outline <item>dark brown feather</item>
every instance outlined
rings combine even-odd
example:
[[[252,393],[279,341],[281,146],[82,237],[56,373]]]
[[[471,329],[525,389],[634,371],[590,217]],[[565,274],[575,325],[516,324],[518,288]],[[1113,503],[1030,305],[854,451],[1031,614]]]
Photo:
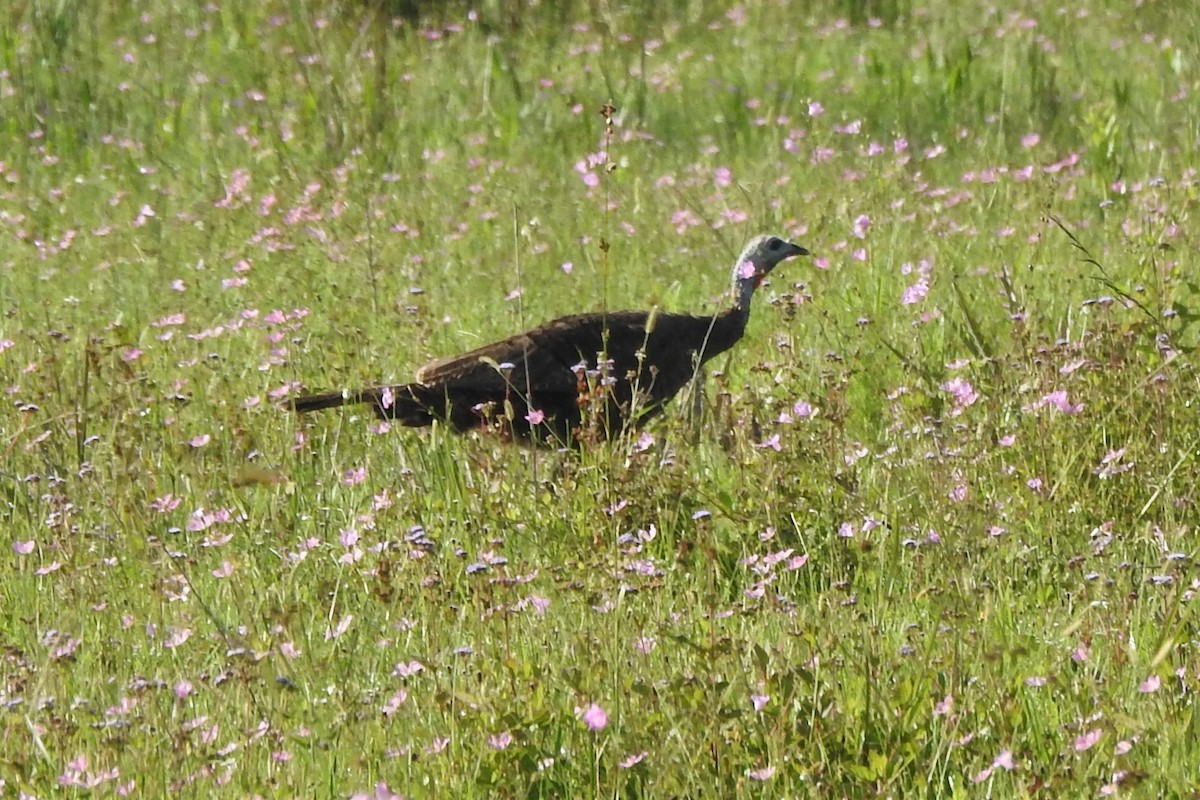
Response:
[[[537,437],[568,442],[578,436],[588,421],[601,439],[620,433],[633,413],[638,424],[653,416],[695,375],[699,364],[728,349],[743,336],[745,318],[732,309],[712,317],[636,311],[568,316],[548,322],[530,331],[454,357],[435,360],[417,370],[417,383],[352,392],[302,396],[290,403],[297,413],[368,402],[379,417],[419,428],[439,418],[459,431],[495,424],[521,438],[530,436],[529,410],[541,411],[544,418]],[[599,366],[601,353],[605,353],[612,365]]]
[[[439,419],[459,431],[488,426],[519,437],[568,443],[590,436],[608,438],[655,415],[695,376],[703,363],[733,346],[745,334],[750,294],[779,260],[808,251],[773,237],[758,237],[746,248],[735,267],[735,307],[710,316],[638,311],[581,314],[559,318],[526,332],[459,355],[433,361],[417,370],[415,383],[350,392],[302,396],[289,402],[294,411],[303,412],[365,402],[382,418],[418,428]]]

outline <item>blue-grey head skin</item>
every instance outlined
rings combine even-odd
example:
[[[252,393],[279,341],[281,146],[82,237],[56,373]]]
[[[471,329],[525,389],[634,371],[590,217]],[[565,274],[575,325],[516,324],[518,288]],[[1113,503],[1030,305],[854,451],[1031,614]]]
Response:
[[[733,282],[736,307],[739,311],[748,314],[752,295],[768,274],[782,261],[792,257],[811,254],[808,249],[775,235],[760,235],[750,241],[736,260],[733,271]]]

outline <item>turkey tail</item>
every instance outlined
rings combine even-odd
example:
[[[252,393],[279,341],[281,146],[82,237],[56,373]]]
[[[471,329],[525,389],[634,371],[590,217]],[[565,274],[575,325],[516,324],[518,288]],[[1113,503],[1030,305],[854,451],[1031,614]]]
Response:
[[[324,409],[340,407],[344,405],[361,403],[366,401],[361,392],[348,395],[341,392],[300,396],[292,399],[288,403],[289,407],[297,413],[305,413]]]
[[[422,427],[432,423],[434,416],[430,404],[417,396],[427,394],[424,387],[412,386],[380,387],[350,392],[338,392],[300,396],[289,401],[290,408],[298,413],[303,413],[355,404],[370,404],[376,415],[382,419],[395,421],[408,427]]]

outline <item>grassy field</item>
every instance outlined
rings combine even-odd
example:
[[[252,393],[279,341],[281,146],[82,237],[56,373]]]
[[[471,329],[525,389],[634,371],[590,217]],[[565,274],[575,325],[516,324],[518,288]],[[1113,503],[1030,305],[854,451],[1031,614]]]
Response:
[[[1200,792],[1200,653],[1197,646],[1197,373],[1200,27],[1187,3],[892,2],[549,4],[526,9],[456,6],[412,24],[353,2],[17,2],[0,13],[0,514],[8,541],[0,558],[0,796],[387,797],[1190,797]],[[608,308],[718,309],[736,250],[758,232],[784,233],[816,254],[783,264],[758,296],[746,341],[710,365],[702,414],[679,402],[643,432],[575,454],[508,446],[491,437],[381,427],[361,408],[295,419],[278,402],[294,392],[408,380],[419,365],[565,313]]]

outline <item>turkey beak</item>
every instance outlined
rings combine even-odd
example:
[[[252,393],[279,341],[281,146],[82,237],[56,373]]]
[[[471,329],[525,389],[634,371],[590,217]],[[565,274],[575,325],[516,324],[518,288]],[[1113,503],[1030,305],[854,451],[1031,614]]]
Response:
[[[764,270],[758,273],[755,279],[755,288],[760,287],[768,275],[778,264],[795,256],[808,256],[812,253],[805,247],[789,242],[787,244],[790,248],[790,252],[788,252]]]

